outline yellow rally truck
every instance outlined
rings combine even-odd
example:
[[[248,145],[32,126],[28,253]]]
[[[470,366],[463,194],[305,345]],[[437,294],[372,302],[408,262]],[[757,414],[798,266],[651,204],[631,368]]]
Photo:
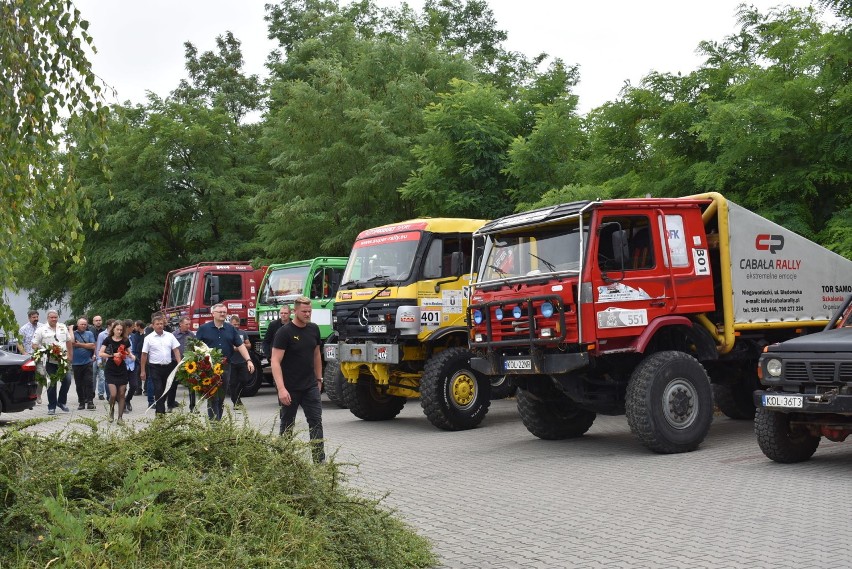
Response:
[[[362,420],[389,420],[399,414],[408,398],[420,398],[424,413],[436,427],[446,430],[472,429],[482,421],[490,405],[491,385],[488,378],[471,369],[466,322],[467,300],[471,271],[472,235],[486,220],[435,218],[406,221],[362,231],[355,241],[335,299],[333,318],[335,333],[326,343],[325,356],[328,363],[326,392]]]

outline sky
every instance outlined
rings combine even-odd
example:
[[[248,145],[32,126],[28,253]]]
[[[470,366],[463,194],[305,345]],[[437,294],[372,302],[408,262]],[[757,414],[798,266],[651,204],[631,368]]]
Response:
[[[627,81],[637,86],[650,71],[688,73],[703,63],[695,51],[701,40],[721,40],[737,30],[736,13],[740,0],[615,0],[591,2],[587,0],[488,0],[499,27],[509,33],[505,48],[533,57],[542,52],[580,66],[580,82],[573,92],[578,95],[581,114],[615,99]],[[201,52],[215,49],[215,38],[230,30],[241,43],[246,71],[266,77],[265,63],[267,54],[276,47],[267,37],[264,5],[275,0],[73,0],[89,24],[98,52],[92,56],[94,70],[117,94],[106,102],[144,103],[147,90],[165,98],[185,76],[183,42],[190,41]],[[808,6],[809,0],[752,0],[748,3],[764,13],[779,5]],[[399,6],[398,0],[376,0],[380,6]],[[410,0],[408,4],[419,11],[423,0]]]

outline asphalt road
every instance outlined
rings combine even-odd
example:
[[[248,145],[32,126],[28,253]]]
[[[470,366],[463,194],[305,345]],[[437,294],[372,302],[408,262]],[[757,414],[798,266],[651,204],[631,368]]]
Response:
[[[779,465],[766,459],[757,446],[751,423],[717,417],[706,441],[693,453],[666,456],[650,453],[632,437],[624,417],[599,417],[588,434],[577,440],[542,441],[529,434],[519,420],[513,400],[495,401],[481,427],[467,432],[445,432],[435,429],[422,414],[418,401],[409,401],[399,418],[385,422],[364,422],[326,400],[323,415],[328,450],[347,467],[350,483],[370,495],[379,497],[433,543],[444,568],[669,567],[673,568],[831,568],[852,567],[850,524],[852,513],[852,444],[824,441],[812,461],[796,465]],[[264,386],[255,398],[246,399],[246,416],[258,429],[277,433],[277,404],[273,389]],[[77,411],[73,388],[69,395],[72,412],[34,428],[44,433],[75,427],[71,420],[78,415],[106,418],[104,404],[94,411]],[[29,412],[0,416],[0,427],[25,418],[47,415],[43,404]],[[148,419],[138,405],[127,417],[142,424]],[[301,412],[296,425],[306,430]]]

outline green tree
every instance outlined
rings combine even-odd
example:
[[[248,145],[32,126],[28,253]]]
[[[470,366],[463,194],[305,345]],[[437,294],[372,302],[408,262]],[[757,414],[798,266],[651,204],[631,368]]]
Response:
[[[77,263],[84,230],[82,221],[91,206],[77,182],[76,155],[72,148],[63,157],[60,151],[63,141],[59,126],[63,115],[85,133],[84,144],[96,150],[90,155],[100,165],[103,128],[106,112],[100,101],[100,90],[85,52],[86,47],[93,48],[91,36],[87,32],[88,24],[70,2],[53,2],[49,0],[14,0],[0,3],[0,67],[2,74],[0,93],[0,193],[3,197],[0,219],[7,240],[0,257],[0,288],[18,291],[26,268],[33,268],[40,274],[48,274],[53,259]],[[17,330],[14,316],[4,299],[0,298],[0,325],[7,330]]]
[[[112,168],[111,176],[104,176],[85,155],[81,158],[80,179],[93,208],[87,219],[95,228],[87,232],[81,261],[59,272],[62,277],[40,283],[39,290],[45,297],[54,296],[70,288],[72,309],[79,313],[90,310],[114,316],[147,318],[159,303],[167,271],[197,262],[214,260],[245,261],[259,253],[254,243],[254,226],[247,200],[263,185],[272,183],[259,142],[261,125],[239,122],[247,114],[258,110],[263,99],[258,78],[243,74],[239,43],[229,34],[217,39],[218,51],[198,54],[192,44],[186,44],[188,77],[165,101],[151,94],[146,105],[114,107],[110,122],[108,160]],[[74,137],[82,134],[76,129],[71,130]]]

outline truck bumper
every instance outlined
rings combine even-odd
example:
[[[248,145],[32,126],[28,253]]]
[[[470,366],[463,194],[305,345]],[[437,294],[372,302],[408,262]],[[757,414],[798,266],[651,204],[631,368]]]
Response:
[[[769,409],[773,411],[786,412],[824,414],[828,413],[839,414],[852,414],[852,395],[839,394],[835,392],[831,392],[820,394],[806,394],[788,393],[776,391],[758,390],[753,393],[753,400],[756,407]],[[801,407],[790,406],[797,398],[801,398]],[[783,400],[778,399],[779,396],[786,396]]]
[[[398,344],[381,344],[368,341],[362,344],[353,344],[342,342],[335,345],[336,349],[329,349],[333,345],[326,345],[326,358],[343,362],[375,363],[382,364],[398,364],[400,360],[400,349]]]
[[[508,374],[529,375],[545,374],[549,375],[556,374],[562,374],[585,367],[589,364],[589,357],[587,353],[566,354],[534,354],[523,356],[503,356],[492,352],[488,357],[471,357],[471,367],[476,371],[486,375],[495,376]]]

